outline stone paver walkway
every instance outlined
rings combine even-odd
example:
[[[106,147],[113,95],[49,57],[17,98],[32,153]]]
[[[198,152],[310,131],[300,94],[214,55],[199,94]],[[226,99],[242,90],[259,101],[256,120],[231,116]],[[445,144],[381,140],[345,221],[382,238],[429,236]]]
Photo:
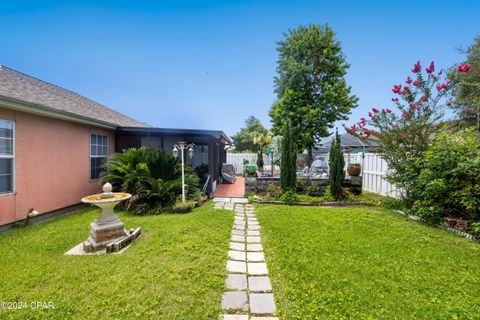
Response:
[[[222,303],[221,307],[225,314],[221,316],[221,320],[279,320],[275,316],[276,308],[270,280],[261,242],[261,235],[259,223],[255,216],[253,206],[242,201],[236,201],[232,202],[231,199],[226,198],[219,199],[215,199],[215,208],[221,208],[229,210],[235,210],[235,215],[228,255],[227,270],[228,274],[226,279],[225,290],[222,296]]]

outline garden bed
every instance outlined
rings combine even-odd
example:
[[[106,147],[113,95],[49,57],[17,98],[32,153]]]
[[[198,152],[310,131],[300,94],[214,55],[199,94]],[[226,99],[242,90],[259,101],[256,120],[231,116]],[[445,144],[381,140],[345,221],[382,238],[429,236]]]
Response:
[[[325,206],[330,207],[335,206],[333,207],[354,206],[358,206],[365,205],[365,203],[360,201],[337,201],[315,202],[302,202],[304,201],[296,202],[288,202],[277,200],[256,200],[255,198],[254,203],[265,204],[285,205],[304,206]]]

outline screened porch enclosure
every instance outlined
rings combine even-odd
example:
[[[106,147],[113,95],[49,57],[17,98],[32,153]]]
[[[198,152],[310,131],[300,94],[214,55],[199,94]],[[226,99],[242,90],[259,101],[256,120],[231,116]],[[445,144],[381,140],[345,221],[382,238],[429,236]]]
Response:
[[[229,138],[221,131],[178,129],[140,128],[124,128],[117,131],[116,138],[116,151],[118,152],[126,148],[134,147],[160,148],[172,155],[175,144],[182,141],[188,144],[194,144],[194,152],[191,159],[185,152],[184,157],[185,164],[190,165],[195,171],[200,178],[200,182],[202,187],[208,182],[206,186],[206,191],[210,193],[214,192],[220,182],[220,172],[221,166],[226,160],[226,147],[231,144]]]

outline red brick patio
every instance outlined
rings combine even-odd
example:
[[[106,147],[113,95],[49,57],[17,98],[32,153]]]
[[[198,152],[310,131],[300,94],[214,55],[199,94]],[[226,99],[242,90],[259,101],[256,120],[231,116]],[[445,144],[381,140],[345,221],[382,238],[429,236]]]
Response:
[[[216,197],[239,197],[243,198],[244,196],[244,177],[237,177],[235,183],[233,184],[229,184],[225,183],[219,185],[214,193],[215,198]]]

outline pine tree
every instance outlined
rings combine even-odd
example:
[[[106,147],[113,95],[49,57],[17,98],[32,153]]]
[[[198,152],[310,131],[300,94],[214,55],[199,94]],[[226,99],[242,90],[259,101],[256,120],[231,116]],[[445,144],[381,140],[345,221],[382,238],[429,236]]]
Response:
[[[296,149],[294,139],[291,128],[287,125],[284,130],[281,152],[282,152],[281,161],[281,173],[280,182],[282,190],[295,190],[296,180]]]
[[[329,158],[329,166],[330,184],[330,188],[332,195],[336,201],[340,200],[342,197],[342,187],[345,176],[344,168],[345,164],[343,153],[341,149],[341,143],[339,134],[337,129],[335,137],[333,141],[332,141]]]

